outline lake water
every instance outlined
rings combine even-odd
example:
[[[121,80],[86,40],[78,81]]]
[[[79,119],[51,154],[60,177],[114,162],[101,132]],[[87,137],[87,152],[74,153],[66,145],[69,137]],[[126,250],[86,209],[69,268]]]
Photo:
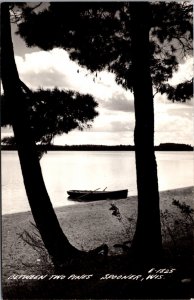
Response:
[[[135,152],[117,151],[55,151],[46,153],[41,160],[41,166],[47,189],[54,207],[77,204],[78,203],[68,200],[66,191],[70,189],[85,189],[94,190],[98,188],[103,189],[107,187],[107,190],[124,189],[129,189],[128,195],[137,195],[136,182],[135,159]],[[2,151],[1,159],[2,177],[2,214],[6,214],[30,210],[24,188],[17,152],[13,151]],[[194,182],[194,177],[193,152],[156,152],[158,168],[159,190],[164,190],[192,186]]]

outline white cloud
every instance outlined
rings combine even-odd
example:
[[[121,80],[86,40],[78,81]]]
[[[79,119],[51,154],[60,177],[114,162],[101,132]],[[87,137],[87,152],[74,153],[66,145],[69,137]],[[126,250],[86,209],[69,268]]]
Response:
[[[173,77],[169,80],[169,84],[176,85],[182,82],[189,80],[193,77],[193,57],[186,57],[183,62],[179,64],[179,68],[178,68],[177,72],[174,72]]]
[[[34,89],[39,87],[48,88],[52,88],[56,86],[62,89],[70,89],[78,91],[82,93],[88,93],[92,94],[99,104],[99,116],[95,118],[91,132],[97,134],[97,132],[122,132],[133,130],[134,126],[134,114],[129,113],[134,111],[132,96],[130,92],[125,90],[115,82],[115,75],[104,71],[93,74],[70,60],[67,52],[61,49],[54,49],[49,52],[40,51],[26,54],[23,58],[16,56],[16,62],[22,80],[30,87]],[[64,142],[67,137],[68,136],[64,136]]]
[[[86,69],[81,67],[76,62],[70,61],[68,53],[64,50],[55,48],[51,51],[40,51],[26,54],[23,58],[16,55],[16,62],[21,79],[30,87],[36,89],[40,87],[47,88],[53,88],[57,86],[62,89],[72,89],[84,94],[89,93],[101,101],[105,101],[110,100],[113,94],[117,94],[124,99],[128,99],[128,94],[122,87],[117,85],[115,81],[115,75],[104,71],[97,73],[92,73]]]

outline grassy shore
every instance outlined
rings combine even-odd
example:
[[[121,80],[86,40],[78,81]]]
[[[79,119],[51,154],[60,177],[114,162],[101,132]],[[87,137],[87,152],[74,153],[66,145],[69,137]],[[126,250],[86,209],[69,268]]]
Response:
[[[169,281],[169,276],[166,280],[160,281],[154,280],[144,287],[142,282],[125,280],[100,280],[99,275],[96,280],[93,275],[92,280],[78,280],[77,282],[69,280],[41,280],[12,280],[7,279],[14,274],[33,274],[37,275],[44,274],[53,274],[48,263],[42,255],[18,236],[25,230],[31,233],[35,230],[31,224],[34,221],[30,212],[25,212],[2,216],[2,271],[4,291],[4,299],[38,299],[42,298],[59,299],[70,299],[105,298],[109,299],[138,298],[145,292],[145,298],[150,297],[159,298],[163,297],[171,299],[178,291],[179,299],[190,297],[191,274],[192,240],[182,236],[178,237],[174,237],[175,241],[164,235],[164,246],[169,251],[169,255],[172,255],[173,249],[179,247],[178,255],[182,257],[182,262],[185,266],[183,274],[176,275],[175,284],[173,280]],[[88,251],[103,244],[107,244],[109,248],[109,257],[107,261],[101,261],[96,264],[93,262],[92,268],[94,273],[100,274],[109,273],[111,274],[126,273],[126,269],[121,267],[123,263],[126,268],[130,268],[126,262],[126,257],[123,253],[121,248],[115,246],[115,244],[122,244],[132,238],[134,232],[137,207],[137,197],[133,196],[126,199],[101,201],[68,206],[55,209],[57,216],[65,234],[73,245],[80,250]],[[194,192],[192,187],[166,191],[160,193],[160,198],[162,209],[168,209],[169,224],[165,225],[173,234],[175,217],[180,222],[181,218],[179,210],[171,204],[173,200],[184,202],[188,205],[192,206]],[[113,216],[110,209],[112,204],[116,205],[120,218]],[[168,287],[166,294],[161,288],[165,281]],[[159,286],[158,295],[153,293],[153,289]],[[77,273],[82,274],[81,269],[77,269]],[[131,269],[128,274],[136,272]],[[141,293],[139,294],[140,283],[141,285]],[[172,263],[169,268],[174,268]]]

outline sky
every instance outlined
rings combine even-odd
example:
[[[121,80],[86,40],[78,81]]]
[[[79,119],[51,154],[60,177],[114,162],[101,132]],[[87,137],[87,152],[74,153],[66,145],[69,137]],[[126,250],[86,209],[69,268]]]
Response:
[[[70,60],[68,54],[65,50],[57,48],[50,51],[43,51],[37,47],[31,48],[27,48],[24,42],[20,37],[15,35],[15,27],[13,26],[12,30],[15,58],[21,80],[30,88],[34,90],[40,88],[44,89],[57,87],[61,89],[70,89],[85,94],[90,93],[99,104],[98,109],[99,115],[95,118],[92,128],[83,131],[75,130],[61,136],[55,137],[54,144],[62,145],[85,144],[96,144],[117,145],[121,144],[125,145],[129,144],[133,145],[133,134],[135,122],[134,112],[133,95],[131,92],[125,90],[115,82],[115,75],[106,71],[98,72],[97,77],[86,69],[81,67],[76,63]],[[193,116],[193,99],[184,103],[173,103],[167,100],[165,95],[156,94],[154,98],[155,124],[155,145],[162,143],[182,143],[194,145],[193,135],[194,131]],[[179,66],[179,68],[171,80],[172,85],[180,82],[184,79],[190,79],[193,74],[193,58],[186,58]],[[6,136],[11,134],[10,128],[2,128],[2,137]]]

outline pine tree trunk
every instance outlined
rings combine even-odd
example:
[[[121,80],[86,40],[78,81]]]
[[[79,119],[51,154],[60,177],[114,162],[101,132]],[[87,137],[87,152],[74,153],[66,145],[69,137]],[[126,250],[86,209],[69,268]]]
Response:
[[[160,218],[159,197],[156,159],[154,151],[154,109],[153,100],[152,81],[150,71],[150,51],[149,36],[151,16],[150,9],[150,4],[145,2],[137,3],[130,3],[131,21],[131,39],[133,75],[133,86],[135,110],[135,118],[136,120],[134,136],[136,163],[137,186],[138,194],[138,214],[135,234],[132,245],[132,252],[137,259],[146,263],[157,261],[160,259],[162,251],[162,244]]]
[[[2,3],[1,20],[2,31],[1,43],[2,47],[1,68],[3,88],[6,99],[9,103],[10,110],[12,117],[12,124],[17,146],[23,178],[27,196],[36,225],[41,235],[43,241],[55,265],[64,263],[68,258],[70,256],[76,255],[79,251],[72,246],[64,234],[60,226],[49,197],[44,182],[34,140],[31,134],[27,112],[27,108],[24,95],[20,85],[20,81],[15,62],[11,34],[9,11],[9,3]]]

